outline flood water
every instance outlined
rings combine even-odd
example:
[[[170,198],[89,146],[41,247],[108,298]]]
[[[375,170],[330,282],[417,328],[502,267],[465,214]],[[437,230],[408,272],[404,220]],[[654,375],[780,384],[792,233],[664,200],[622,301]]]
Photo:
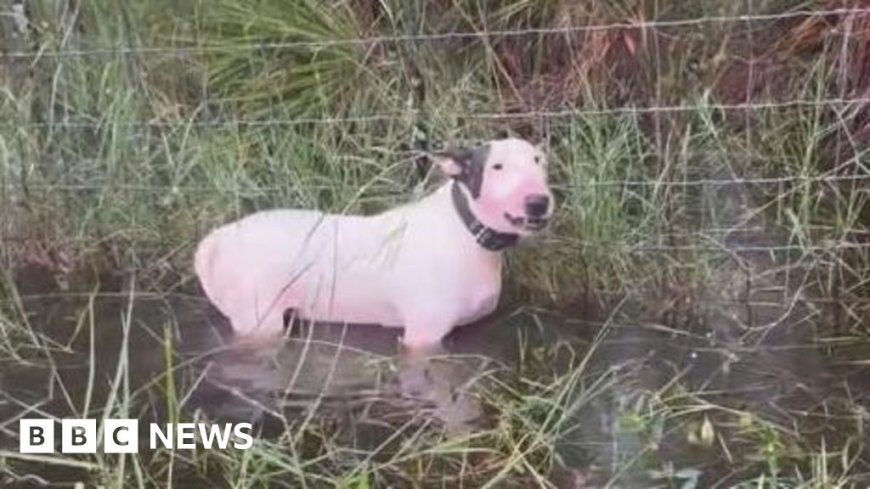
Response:
[[[15,420],[25,415],[71,416],[89,409],[92,414],[100,411],[108,399],[125,391],[149,398],[152,402],[130,414],[141,419],[165,420],[175,404],[186,413],[201,412],[210,419],[255,422],[262,436],[279,436],[284,418],[330,417],[352,423],[356,447],[378,446],[396,423],[427,412],[451,432],[461,434],[493,423],[476,392],[478,379],[497,371],[520,375],[530,355],[550,355],[542,362],[556,371],[578,363],[570,358],[594,350],[586,367],[589,380],[609,375],[618,380],[573,413],[578,427],[560,441],[561,464],[591,480],[614,483],[619,487],[649,487],[658,462],[697,469],[704,487],[723,487],[740,477],[718,450],[701,450],[686,440],[685,429],[661,432],[654,450],[641,430],[625,428],[626,416],[645,402],[679,384],[687,395],[685,402],[717,421],[717,433],[728,431],[727,409],[743,409],[797,431],[810,439],[834,444],[859,436],[870,418],[870,375],[868,345],[818,342],[818,331],[829,316],[810,300],[783,301],[782,288],[762,286],[778,276],[765,266],[763,276],[752,277],[759,285],[746,291],[746,276],[733,276],[734,290],[725,287],[699,312],[654,316],[649,309],[622,303],[605,310],[583,304],[550,314],[505,304],[492,318],[459,330],[446,339],[443,355],[427,361],[422,389],[409,389],[403,375],[415,369],[402,363],[398,347],[398,332],[375,326],[295,325],[287,339],[265,343],[234,342],[225,319],[205,301],[195,284],[182,284],[169,293],[152,293],[119,273],[73,280],[63,288],[49,271],[32,267],[19,270],[15,276],[22,310],[39,342],[50,355],[34,362],[10,361],[0,369],[0,414],[4,421],[3,448],[16,450]],[[870,474],[870,461],[865,454],[858,462]],[[742,449],[738,435],[728,449]],[[183,393],[170,401],[165,392]],[[573,345],[560,353],[559,344]]]

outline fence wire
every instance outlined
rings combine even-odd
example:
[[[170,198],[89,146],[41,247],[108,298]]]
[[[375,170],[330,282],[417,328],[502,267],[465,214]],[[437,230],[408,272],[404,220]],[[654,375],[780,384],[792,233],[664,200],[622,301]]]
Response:
[[[585,33],[601,31],[613,31],[659,29],[702,26],[709,24],[732,24],[797,19],[801,18],[858,15],[870,13],[870,8],[838,8],[822,10],[796,10],[789,12],[766,14],[750,14],[731,16],[709,16],[686,19],[621,22],[593,25],[582,25],[545,28],[532,28],[522,29],[397,35],[321,41],[253,42],[242,44],[187,46],[156,46],[128,47],[106,46],[88,49],[40,50],[0,53],[0,59],[76,57],[125,55],[152,55],[185,56],[240,51],[294,49],[311,49],[340,46],[363,46],[386,43],[416,43],[471,39],[486,39],[500,37],[515,37]],[[861,35],[853,32],[848,35]]]
[[[723,111],[755,111],[800,108],[813,108],[843,106],[840,112],[843,118],[849,118],[848,109],[862,108],[870,102],[870,97],[854,97],[850,98],[829,98],[814,100],[802,99],[794,100],[724,104],[717,103],[688,105],[619,107],[595,109],[576,109],[508,112],[472,112],[455,114],[452,116],[459,119],[496,121],[503,120],[566,119],[599,116],[639,115],[663,113],[696,113]],[[357,124],[400,121],[408,120],[410,113],[395,113],[358,116],[314,118],[306,117],[295,118],[257,119],[236,118],[228,120],[197,120],[181,119],[174,121],[150,120],[146,121],[84,120],[70,120],[62,118],[50,121],[32,122],[2,122],[0,127],[11,128],[60,128],[99,129],[105,127],[170,129],[175,128],[249,128],[286,126]]]
[[[617,187],[715,187],[792,184],[831,184],[843,182],[859,182],[870,181],[870,168],[867,174],[820,176],[758,177],[724,179],[648,180],[610,180],[600,181],[592,180],[571,184],[575,188]],[[173,185],[123,184],[110,182],[108,183],[83,183],[79,184],[57,183],[28,183],[24,185],[28,190],[64,191],[76,192],[81,191],[123,191],[185,193],[204,193],[215,192],[244,194],[246,193],[286,191],[286,186],[207,186]],[[20,188],[21,184],[7,183],[3,186],[9,189]],[[562,184],[551,184],[552,189],[567,190],[566,186]]]

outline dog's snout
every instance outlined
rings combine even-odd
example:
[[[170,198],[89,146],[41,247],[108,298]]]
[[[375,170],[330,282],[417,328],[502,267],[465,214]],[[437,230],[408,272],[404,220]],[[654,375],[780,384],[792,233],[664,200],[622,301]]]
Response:
[[[540,217],[544,216],[548,213],[550,202],[549,196],[541,194],[535,194],[529,195],[525,198],[525,208],[526,214],[530,217]]]

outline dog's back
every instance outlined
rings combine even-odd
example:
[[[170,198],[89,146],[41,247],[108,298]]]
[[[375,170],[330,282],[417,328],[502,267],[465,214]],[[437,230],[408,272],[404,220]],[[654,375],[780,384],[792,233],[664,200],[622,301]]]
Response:
[[[391,265],[393,244],[401,240],[401,226],[396,214],[370,217],[333,215],[301,210],[275,210],[256,213],[217,229],[202,240],[195,254],[195,269],[206,295],[229,318],[249,318],[245,324],[237,319],[233,329],[248,330],[255,326],[276,329],[276,318],[287,309],[296,309],[300,315],[324,320],[351,321],[373,317],[383,321],[395,322],[387,305],[383,304],[386,271]]]

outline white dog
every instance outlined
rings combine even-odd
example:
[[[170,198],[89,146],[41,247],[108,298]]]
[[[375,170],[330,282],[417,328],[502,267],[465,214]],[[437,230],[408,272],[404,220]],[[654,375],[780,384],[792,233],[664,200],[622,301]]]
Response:
[[[207,296],[230,320],[236,334],[281,334],[285,311],[293,310],[298,318],[319,321],[373,324],[404,328],[403,344],[410,349],[438,344],[456,326],[468,324],[494,311],[501,291],[502,251],[515,244],[520,237],[542,230],[552,214],[553,200],[548,186],[545,157],[540,148],[520,139],[495,140],[472,150],[436,154],[435,163],[452,179],[424,199],[372,216],[343,216],[305,210],[277,210],[260,212],[215,230],[201,241],[195,256],[195,270]]]

